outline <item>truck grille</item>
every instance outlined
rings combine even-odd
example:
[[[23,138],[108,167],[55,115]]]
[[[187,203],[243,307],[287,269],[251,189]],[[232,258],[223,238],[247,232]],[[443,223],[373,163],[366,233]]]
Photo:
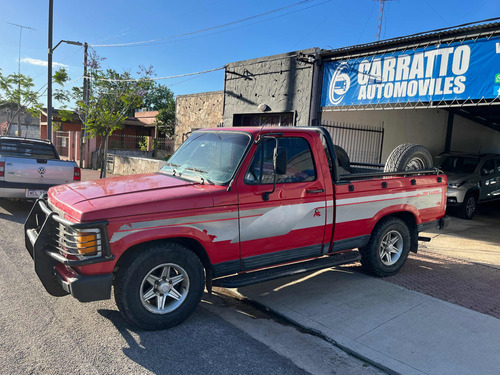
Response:
[[[102,255],[102,237],[99,229],[82,229],[78,231],[59,223],[51,232],[51,236],[52,240],[50,244],[53,247],[62,255],[69,258],[86,259],[93,257]],[[88,234],[94,238],[89,240],[84,234]],[[79,240],[83,238],[85,240]]]
[[[64,218],[64,213],[46,201],[46,198],[39,198],[33,207],[25,223],[25,236],[27,248],[33,258],[36,252],[46,254],[58,262],[72,266],[81,266],[94,263],[109,261],[115,258],[110,251],[107,233],[108,221],[102,221],[86,223],[74,223]]]

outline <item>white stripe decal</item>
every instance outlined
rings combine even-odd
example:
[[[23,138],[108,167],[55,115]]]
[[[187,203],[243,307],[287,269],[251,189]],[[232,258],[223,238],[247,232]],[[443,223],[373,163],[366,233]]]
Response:
[[[373,202],[377,201],[390,200],[398,198],[414,197],[421,196],[438,194],[442,194],[442,188],[434,189],[417,190],[410,192],[406,192],[387,194],[366,196],[355,198],[346,198],[337,200],[337,206],[349,205],[361,203]]]
[[[240,212],[241,241],[273,237],[286,234],[293,230],[311,228],[325,225],[325,205],[324,201],[301,204],[246,210]],[[131,223],[127,225],[122,225],[119,230],[112,235],[111,243],[117,242],[128,235],[149,229],[171,227],[185,227],[194,228],[212,237],[213,242],[228,241],[235,243],[239,242],[238,212],[223,212],[225,213],[190,216],[170,219],[153,220]],[[333,201],[328,202],[333,205]]]
[[[353,203],[345,204],[337,206],[336,223],[342,223],[346,222],[373,218],[378,212],[387,207],[394,205],[410,205],[419,210],[440,206],[442,199],[442,189],[434,189],[430,190],[422,190],[411,193],[389,194],[341,200],[342,201],[349,201]],[[386,197],[396,197],[396,199],[389,199]]]

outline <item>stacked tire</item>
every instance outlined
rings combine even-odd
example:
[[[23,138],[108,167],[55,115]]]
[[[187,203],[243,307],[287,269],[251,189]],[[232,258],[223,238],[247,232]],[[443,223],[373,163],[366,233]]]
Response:
[[[418,170],[426,170],[433,167],[433,160],[429,150],[422,145],[407,143],[398,146],[392,151],[388,158],[384,168],[384,172],[396,172]]]

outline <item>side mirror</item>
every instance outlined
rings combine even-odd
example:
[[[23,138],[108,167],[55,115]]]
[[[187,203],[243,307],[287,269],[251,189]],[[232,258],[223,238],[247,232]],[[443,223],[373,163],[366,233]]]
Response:
[[[490,175],[489,174],[489,170],[485,168],[484,167],[481,171],[481,175],[484,176]]]
[[[287,149],[282,147],[278,148],[276,158],[276,164],[275,166],[276,174],[281,175],[282,175],[286,174],[287,168]]]

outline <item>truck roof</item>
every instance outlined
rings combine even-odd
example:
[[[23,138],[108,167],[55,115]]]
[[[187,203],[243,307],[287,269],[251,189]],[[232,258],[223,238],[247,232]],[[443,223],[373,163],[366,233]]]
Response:
[[[281,133],[298,132],[296,131],[307,132],[316,132],[316,128],[310,127],[291,127],[293,126],[287,127],[241,127],[227,127],[213,128],[199,129],[196,131],[235,131],[246,132],[255,135],[261,133],[276,132]]]

